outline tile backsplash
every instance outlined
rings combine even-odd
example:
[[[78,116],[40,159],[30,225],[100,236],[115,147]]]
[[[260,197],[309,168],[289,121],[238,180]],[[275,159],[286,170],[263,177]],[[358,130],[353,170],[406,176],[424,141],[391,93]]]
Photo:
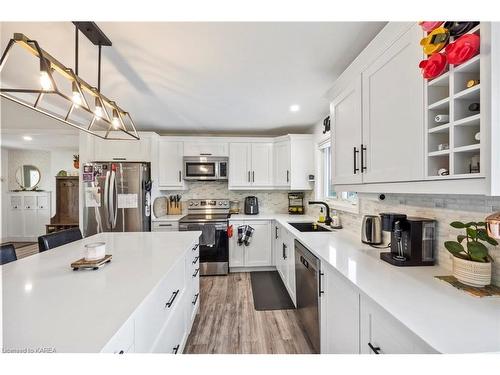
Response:
[[[448,240],[456,240],[456,236],[462,232],[448,225],[453,221],[481,221],[492,212],[500,211],[500,197],[490,197],[467,195],[420,195],[386,194],[386,199],[382,201],[378,200],[378,196],[369,194],[359,194],[360,214],[353,214],[339,211],[344,229],[360,234],[361,223],[364,214],[378,214],[382,212],[394,212],[403,213],[409,216],[416,216],[429,218],[437,220],[437,238],[436,247],[438,264],[450,270],[452,269],[452,257],[442,244]],[[491,255],[494,259],[492,276],[494,284],[500,285],[500,245],[495,248],[489,246]],[[388,241],[388,233],[384,233],[384,241]]]
[[[187,189],[179,191],[164,191],[161,195],[172,195],[177,194],[181,195],[183,201],[190,199],[227,199],[240,201],[240,212],[243,213],[244,209],[244,200],[246,196],[257,196],[259,204],[259,212],[264,213],[288,213],[288,191],[270,190],[272,191],[265,190],[261,191],[257,190],[250,190],[240,191],[228,190],[227,182],[215,181],[201,182],[203,181],[186,181]],[[306,193],[305,202],[312,193],[312,192]]]

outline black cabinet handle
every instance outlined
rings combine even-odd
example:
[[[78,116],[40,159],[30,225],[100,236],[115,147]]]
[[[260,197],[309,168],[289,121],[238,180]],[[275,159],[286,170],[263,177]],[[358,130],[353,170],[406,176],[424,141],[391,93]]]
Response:
[[[319,297],[321,297],[324,292],[322,289],[322,277],[325,275],[323,274],[325,273],[321,272],[319,274]]]
[[[192,264],[196,264],[199,258],[199,256],[197,256],[193,259]]]
[[[252,182],[255,182],[255,173],[256,172],[252,171]]]
[[[278,226],[275,226],[275,239],[278,239]]]
[[[283,243],[283,259],[286,259],[287,257],[286,253],[286,249],[287,247],[285,243]]]
[[[179,176],[179,182],[183,181],[182,180],[182,171],[179,170],[178,174]]]
[[[192,249],[192,251],[196,251],[199,245],[200,244],[196,244]]]
[[[287,170],[286,173],[286,178],[288,184],[289,181],[289,170]]]
[[[362,144],[361,145],[361,173],[362,173],[367,170],[367,167],[365,165],[364,154],[367,150],[367,147]]]
[[[199,271],[199,268],[197,268],[192,276],[193,278],[196,277]]]
[[[157,226],[162,227],[170,227],[173,225],[171,224],[160,224]]]
[[[166,304],[165,306],[166,308],[170,308],[175,300],[179,292],[179,289],[174,292],[173,293],[170,299]]]
[[[196,293],[195,296],[194,300],[192,302],[193,305],[196,305],[197,299],[198,301],[199,293]]]
[[[200,153],[200,156],[210,156],[213,154],[209,153]]]
[[[172,354],[177,354],[180,346],[179,344],[173,348]]]
[[[250,173],[250,171],[248,171],[248,182],[251,182]]]
[[[380,355],[380,347],[374,347],[369,341],[368,345],[373,352],[373,353],[378,355],[379,353]]]
[[[123,161],[128,160],[124,157],[115,157],[113,158],[112,159],[112,160],[119,161]]]
[[[124,354],[124,352],[125,351],[121,350],[117,353],[120,354]]]
[[[359,152],[355,146],[353,149],[353,158],[354,162],[353,169],[353,173],[356,174],[359,170],[359,168],[357,168],[357,155]]]

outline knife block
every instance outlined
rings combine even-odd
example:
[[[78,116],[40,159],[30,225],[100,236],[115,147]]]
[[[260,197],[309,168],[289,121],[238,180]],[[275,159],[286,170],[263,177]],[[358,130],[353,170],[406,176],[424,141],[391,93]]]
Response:
[[[176,203],[174,202],[167,201],[167,214],[170,215],[178,215],[182,214],[182,202],[178,202],[176,206]]]

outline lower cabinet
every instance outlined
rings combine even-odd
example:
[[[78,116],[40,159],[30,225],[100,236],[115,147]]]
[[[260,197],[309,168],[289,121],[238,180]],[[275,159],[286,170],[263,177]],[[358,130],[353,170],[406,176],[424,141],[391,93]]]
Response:
[[[247,221],[231,221],[230,225],[233,225],[233,235],[229,243],[229,267],[267,267],[273,265],[273,256],[271,236],[271,221],[263,220]],[[251,240],[248,246],[243,244],[238,244],[238,227],[243,225],[250,225],[254,230]]]
[[[365,354],[428,354],[437,352],[424,342],[400,322],[369,298],[362,295],[360,298],[360,353]]]
[[[333,268],[327,266],[322,268],[321,284],[323,292],[321,300],[321,353],[338,354],[425,354],[436,353],[433,349],[385,310],[372,300],[360,292],[355,285]]]
[[[296,295],[295,272],[295,253],[294,246],[295,238],[291,233],[287,231],[285,227],[278,223],[275,223],[274,233],[275,255],[275,260],[276,268],[294,304],[296,304]]]
[[[156,221],[152,222],[152,231],[155,232],[164,232],[179,231],[179,225],[178,221]]]
[[[321,353],[336,354],[356,354],[360,352],[359,343],[359,332],[360,328],[359,313],[359,293],[355,287],[345,278],[333,269],[322,268],[321,284],[323,292],[321,299]]]
[[[199,306],[199,254],[198,243],[186,252],[184,258],[180,259],[169,273],[159,283],[128,320],[105,346],[101,352],[116,353],[134,352],[139,353],[182,353],[186,341],[190,331]]]
[[[50,192],[18,192],[9,194],[9,209],[8,232],[6,236],[11,241],[36,241],[38,237],[46,233],[45,225],[50,223]]]

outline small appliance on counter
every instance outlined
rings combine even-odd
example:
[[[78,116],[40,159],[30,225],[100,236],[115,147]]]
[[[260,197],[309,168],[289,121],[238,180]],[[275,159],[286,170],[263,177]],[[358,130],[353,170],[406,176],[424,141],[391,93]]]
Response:
[[[245,206],[244,213],[247,215],[257,215],[259,212],[258,198],[255,196],[247,196],[245,199]]]
[[[433,219],[409,217],[405,214],[393,213],[381,213],[382,223],[382,230],[391,233],[390,252],[384,252],[380,253],[380,258],[389,263],[396,266],[431,266],[435,264],[434,249],[436,223]]]
[[[380,216],[374,215],[364,215],[362,223],[361,236],[361,241],[366,244],[373,245],[378,245],[382,243],[382,229]]]
[[[230,207],[229,212],[231,214],[239,214],[240,212],[240,201],[238,200],[232,200],[228,203],[230,203]]]
[[[288,193],[288,199],[289,203],[288,208],[288,213],[291,214],[303,214],[305,213],[304,206],[304,193],[302,192],[290,192],[292,193]]]

